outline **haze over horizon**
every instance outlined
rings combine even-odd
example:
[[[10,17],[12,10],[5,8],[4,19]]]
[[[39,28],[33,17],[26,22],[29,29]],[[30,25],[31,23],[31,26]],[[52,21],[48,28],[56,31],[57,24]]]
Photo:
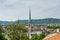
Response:
[[[0,20],[4,21],[8,21],[17,20],[19,15],[19,19],[22,19],[20,20],[24,19],[28,19],[29,17],[28,18],[29,14],[29,8],[31,8],[32,19],[36,19],[49,18],[59,18],[60,20],[60,0],[0,0]]]

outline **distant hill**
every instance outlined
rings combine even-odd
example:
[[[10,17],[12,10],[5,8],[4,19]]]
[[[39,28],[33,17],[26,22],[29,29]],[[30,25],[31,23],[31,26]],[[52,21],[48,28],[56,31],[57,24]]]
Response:
[[[32,19],[32,24],[60,24],[60,19],[52,18],[47,18],[43,19]],[[12,22],[4,21],[0,21],[0,25],[4,25],[11,24],[16,24],[17,23],[17,19],[16,21],[10,21]],[[28,24],[28,20],[20,20],[19,19],[20,23],[27,25]]]

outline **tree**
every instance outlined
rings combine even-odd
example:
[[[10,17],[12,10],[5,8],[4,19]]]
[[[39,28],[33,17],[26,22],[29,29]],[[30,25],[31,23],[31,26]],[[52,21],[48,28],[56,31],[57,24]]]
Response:
[[[60,30],[60,26],[56,26],[52,25],[54,26],[47,26],[48,29],[55,29],[59,28]]]
[[[32,35],[32,36],[31,40],[44,40],[42,39],[46,36],[44,35],[46,34],[42,33],[39,35],[36,34]]]
[[[32,36],[31,40],[38,40],[38,36],[39,35],[36,34],[32,35]]]
[[[28,40],[30,38],[26,35],[22,35],[21,38],[21,40]]]
[[[9,36],[11,40],[25,40],[27,37],[27,33],[26,35],[27,31],[28,33],[27,28],[25,28],[25,26],[21,24],[14,24],[16,25],[13,24],[11,25],[9,25],[8,28],[8,36]]]
[[[7,40],[2,33],[3,33],[1,27],[0,29],[0,40]]]
[[[38,40],[43,40],[43,39],[45,36],[45,34],[43,32],[39,35]]]

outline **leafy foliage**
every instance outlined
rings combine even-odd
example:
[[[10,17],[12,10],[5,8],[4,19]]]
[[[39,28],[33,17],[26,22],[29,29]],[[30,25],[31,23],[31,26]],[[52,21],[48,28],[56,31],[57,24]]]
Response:
[[[2,33],[3,33],[0,27],[0,40],[7,40]]]
[[[38,40],[42,40],[45,36],[45,34],[43,33],[41,33],[38,38]]]
[[[59,28],[60,30],[60,26],[47,26],[47,28],[51,29],[55,29]]]
[[[27,34],[26,33],[28,32],[24,25],[18,24],[14,25],[14,24],[10,25],[9,24],[8,31],[9,32],[8,35],[9,36],[11,40],[21,40],[19,39],[24,40],[26,39],[27,40]]]
[[[44,40],[42,39],[46,36],[44,35],[46,34],[42,33],[39,35],[36,34],[32,36],[31,40]]]
[[[39,35],[36,34],[32,35],[32,36],[31,40],[38,40],[38,36]]]

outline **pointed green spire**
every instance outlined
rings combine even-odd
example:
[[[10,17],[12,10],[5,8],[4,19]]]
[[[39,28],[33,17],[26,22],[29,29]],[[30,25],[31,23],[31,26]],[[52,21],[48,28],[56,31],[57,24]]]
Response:
[[[28,27],[29,30],[28,33],[31,33],[31,9],[29,8],[29,20],[28,20],[28,26],[29,26],[29,28]],[[28,34],[29,39],[31,37],[31,34]],[[29,40],[30,40],[30,39]]]
[[[19,23],[19,15],[18,17],[18,25]]]
[[[29,8],[29,23],[31,23],[31,8]]]

